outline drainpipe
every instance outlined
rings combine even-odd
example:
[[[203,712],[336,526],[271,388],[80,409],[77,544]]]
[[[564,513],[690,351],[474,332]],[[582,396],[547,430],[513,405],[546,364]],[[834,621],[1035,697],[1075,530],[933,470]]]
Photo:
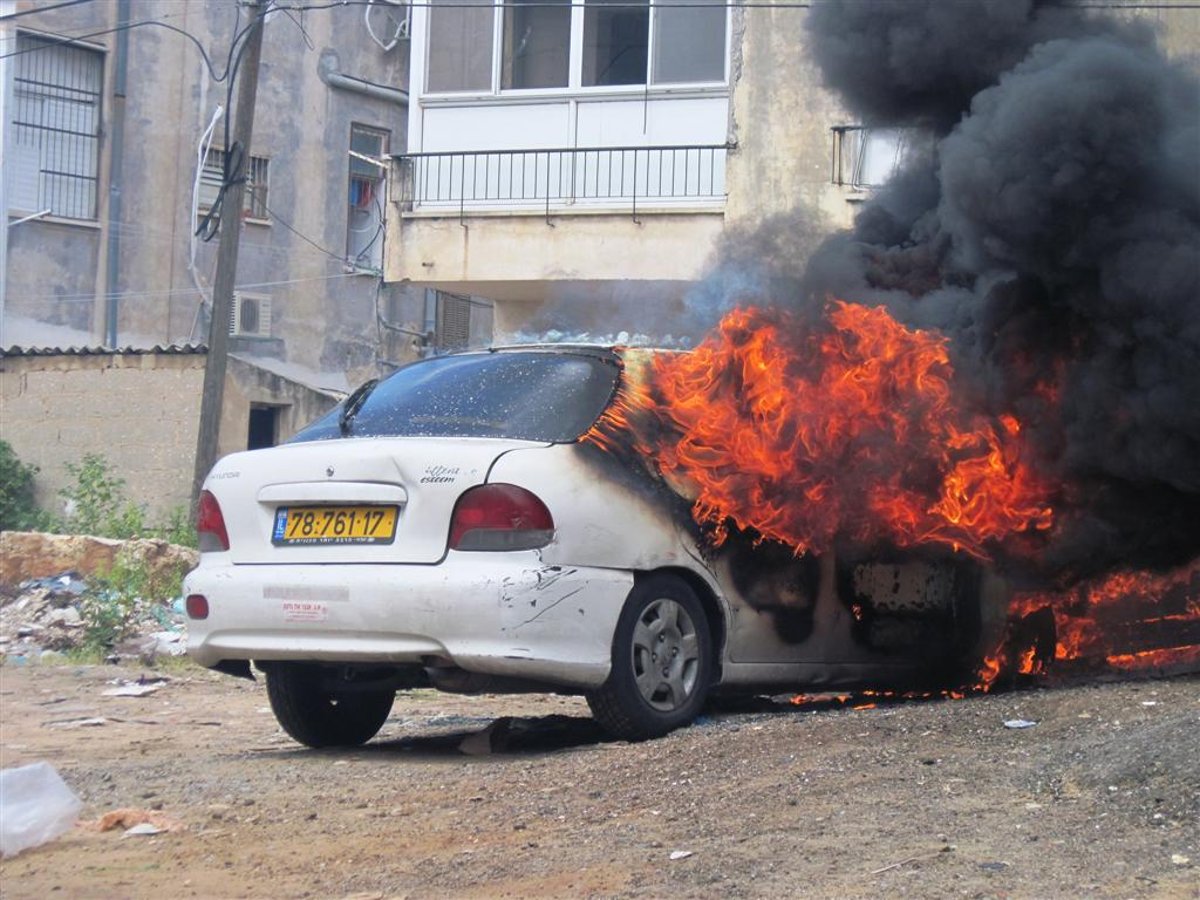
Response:
[[[321,80],[329,86],[354,92],[398,105],[407,107],[409,99],[407,91],[368,81],[364,79],[344,74],[339,71],[340,65],[336,52],[327,48],[321,54],[318,66],[318,73]]]
[[[120,230],[122,218],[123,150],[128,60],[128,24],[130,20],[130,0],[118,0],[118,26],[114,72],[114,93],[111,135],[112,139],[109,166],[109,216],[107,231],[106,300],[106,331],[105,346],[115,348],[118,341]]]

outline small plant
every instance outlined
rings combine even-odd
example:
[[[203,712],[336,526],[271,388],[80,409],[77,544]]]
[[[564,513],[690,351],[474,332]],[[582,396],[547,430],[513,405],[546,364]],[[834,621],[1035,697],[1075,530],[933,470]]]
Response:
[[[70,533],[85,534],[124,539],[141,537],[146,528],[145,517],[141,509],[124,497],[124,480],[113,473],[107,460],[100,454],[86,454],[79,465],[66,464],[66,468],[75,483],[59,492],[66,502],[67,512],[64,528]]]
[[[187,508],[183,506],[176,506],[170,510],[164,524],[153,530],[154,536],[174,544],[194,548],[198,547],[198,539],[194,522],[190,516]]]
[[[0,530],[44,530],[51,524],[52,516],[38,508],[34,499],[35,492],[34,479],[39,470],[36,466],[22,463],[7,441],[0,440]]]
[[[80,611],[84,624],[83,649],[89,651],[105,651],[132,634],[139,621],[152,615],[154,609],[164,601],[177,597],[182,589],[183,569],[155,573],[133,554],[126,550],[119,553],[108,571],[94,576],[88,589],[81,598]]]

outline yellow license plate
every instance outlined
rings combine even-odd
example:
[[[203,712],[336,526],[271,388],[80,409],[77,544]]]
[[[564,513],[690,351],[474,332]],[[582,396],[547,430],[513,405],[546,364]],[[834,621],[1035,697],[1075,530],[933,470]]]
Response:
[[[394,541],[398,512],[396,506],[293,506],[277,508],[271,542],[276,545],[350,544],[389,544]]]

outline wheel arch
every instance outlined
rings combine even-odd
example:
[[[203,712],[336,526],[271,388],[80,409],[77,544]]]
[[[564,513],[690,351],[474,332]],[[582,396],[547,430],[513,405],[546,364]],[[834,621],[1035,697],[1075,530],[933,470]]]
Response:
[[[727,620],[721,604],[712,586],[697,573],[685,567],[677,566],[668,566],[655,569],[635,572],[635,584],[657,575],[672,575],[685,582],[693,590],[702,606],[711,633],[714,656],[713,662],[714,672],[713,684],[718,685],[721,680],[727,633]]]

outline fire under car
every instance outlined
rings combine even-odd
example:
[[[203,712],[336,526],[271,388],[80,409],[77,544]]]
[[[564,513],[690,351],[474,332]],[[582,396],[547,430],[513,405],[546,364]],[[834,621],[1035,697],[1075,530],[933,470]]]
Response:
[[[583,695],[599,723],[616,738],[658,737],[695,719],[711,694],[864,688],[915,689],[964,683],[1004,630],[1008,592],[1003,581],[969,559],[878,552],[863,558],[805,554],[753,535],[728,535],[718,544],[694,520],[686,493],[657,474],[653,461],[588,438],[632,371],[656,351],[554,344],[466,352],[422,360],[363,387],[281,446],[226,456],[208,474],[199,503],[200,563],[186,578],[190,655],[204,666],[242,677],[264,672],[271,707],[285,732],[310,747],[356,745],[371,739],[386,721],[397,691],[425,685],[452,692],[554,692]]]

